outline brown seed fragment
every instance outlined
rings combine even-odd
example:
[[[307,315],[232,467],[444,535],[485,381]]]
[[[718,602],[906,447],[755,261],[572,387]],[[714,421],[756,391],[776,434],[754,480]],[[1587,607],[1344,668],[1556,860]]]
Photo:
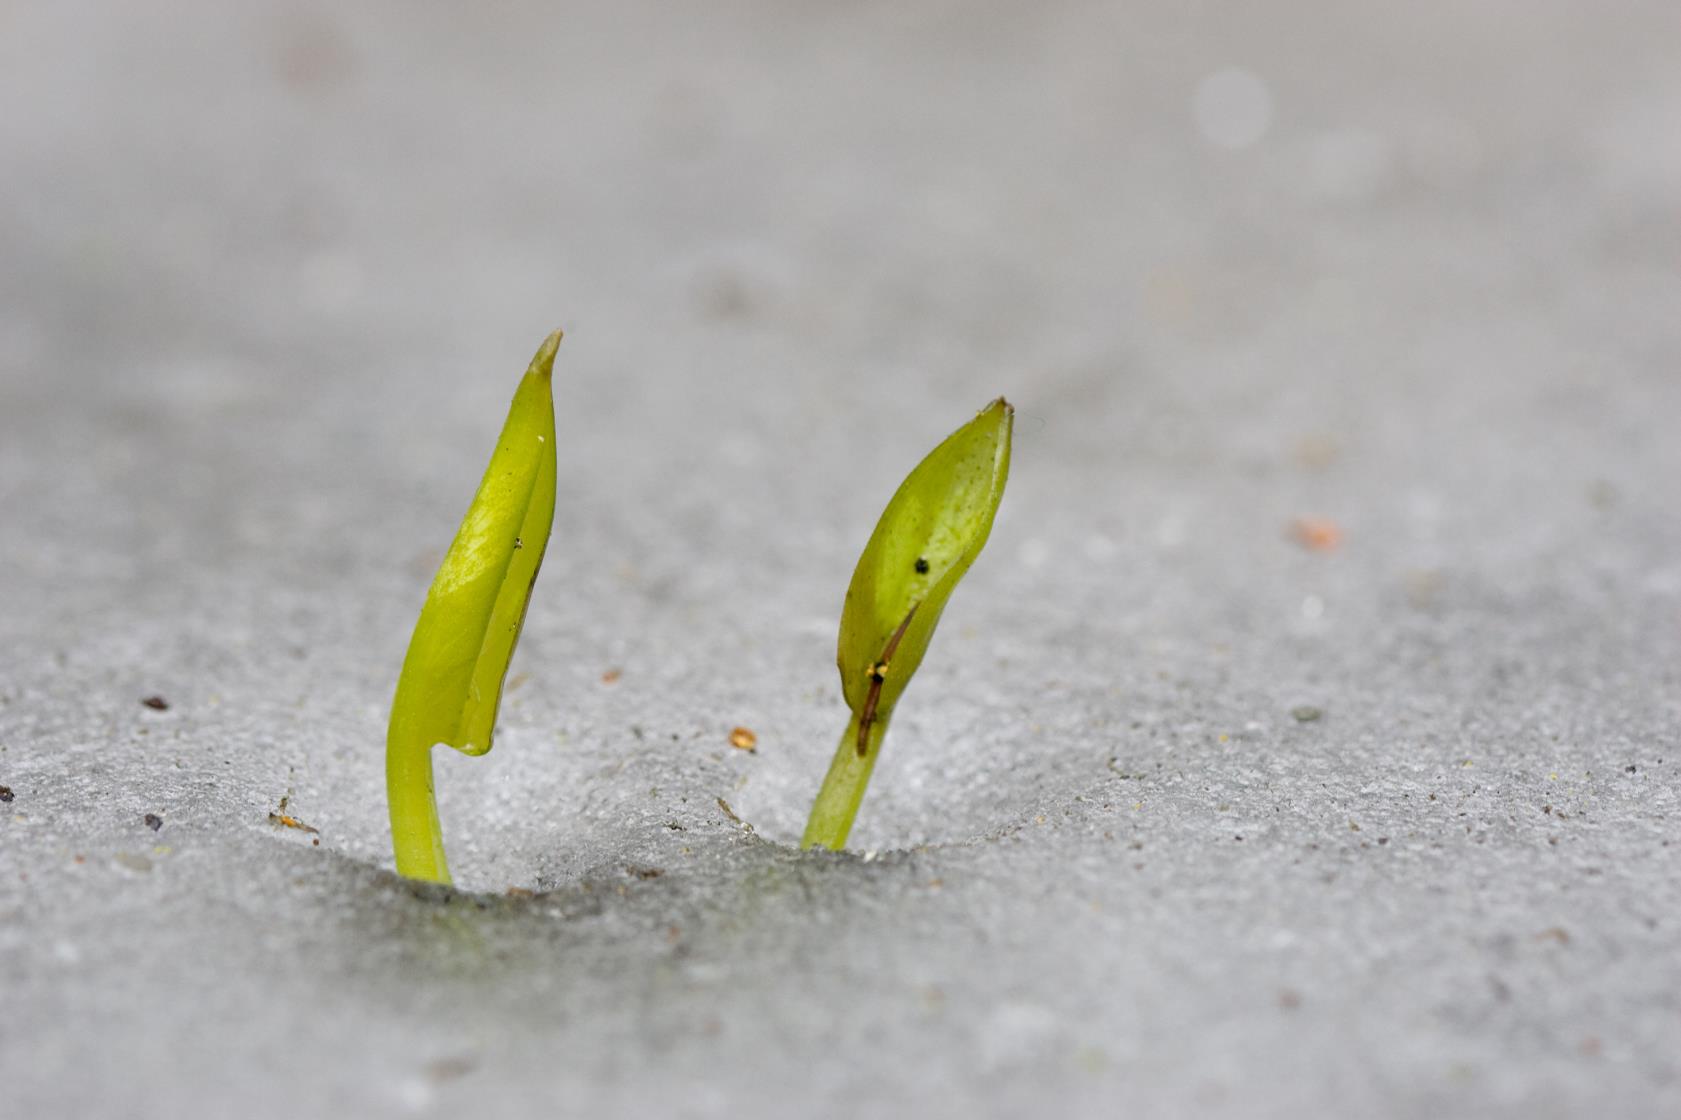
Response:
[[[157,711],[165,711],[169,709],[170,705],[168,701],[160,695],[152,695],[142,699],[141,703],[149,709]]]
[[[1308,516],[1295,518],[1291,525],[1291,533],[1297,543],[1311,551],[1326,552],[1333,551],[1339,547],[1342,537],[1342,532],[1338,524],[1329,518]]]
[[[729,740],[734,748],[752,753],[756,753],[757,738],[754,732],[744,726],[737,726],[730,731]]]
[[[270,812],[267,817],[270,823],[316,835],[319,830],[303,822],[297,818],[281,813]]]

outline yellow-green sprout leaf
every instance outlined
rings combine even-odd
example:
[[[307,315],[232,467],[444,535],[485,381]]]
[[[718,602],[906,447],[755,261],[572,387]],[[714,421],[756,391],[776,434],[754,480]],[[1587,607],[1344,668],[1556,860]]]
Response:
[[[555,431],[551,387],[552,365],[562,332],[556,331],[539,348],[518,388],[496,448],[462,524],[435,577],[413,633],[398,682],[388,735],[387,778],[394,851],[399,874],[449,883],[434,797],[431,748],[440,742],[474,756],[490,750],[503,684],[550,534],[556,491]]]
[[[948,599],[987,541],[1008,475],[1013,409],[1002,397],[945,440],[912,471],[889,502],[855,568],[843,610],[837,656],[844,696],[853,716],[808,823],[803,845],[840,848],[849,832],[892,711],[923,657]]]

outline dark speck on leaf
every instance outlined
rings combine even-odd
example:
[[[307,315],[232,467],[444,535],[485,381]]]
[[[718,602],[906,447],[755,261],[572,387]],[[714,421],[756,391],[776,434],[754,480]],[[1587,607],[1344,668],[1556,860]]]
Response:
[[[159,815],[152,813],[147,813],[144,817],[144,822],[152,831],[158,831],[163,826],[163,820]]]
[[[919,574],[927,574],[930,569],[930,565],[927,559],[922,557],[918,557],[915,562],[915,571]]]
[[[148,708],[157,711],[164,711],[168,710],[170,706],[167,700],[159,695],[153,695],[142,699],[141,703]]]

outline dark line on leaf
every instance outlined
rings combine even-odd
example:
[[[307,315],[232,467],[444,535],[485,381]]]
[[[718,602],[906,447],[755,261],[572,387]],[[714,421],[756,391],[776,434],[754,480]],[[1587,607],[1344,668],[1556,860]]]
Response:
[[[866,757],[868,752],[868,736],[875,720],[880,693],[892,658],[920,604],[919,602],[912,605],[904,619],[888,641],[879,659],[866,670],[871,682],[860,716],[860,724],[856,748],[857,757]]]

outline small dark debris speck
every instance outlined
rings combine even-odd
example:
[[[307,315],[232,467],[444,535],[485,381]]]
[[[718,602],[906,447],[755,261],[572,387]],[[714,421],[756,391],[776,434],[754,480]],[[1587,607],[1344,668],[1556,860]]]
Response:
[[[626,869],[633,877],[644,880],[650,880],[660,877],[665,873],[663,869],[649,867],[631,866]]]
[[[9,803],[14,800],[14,794],[12,790],[9,786],[0,786],[0,802]]]
[[[141,702],[146,708],[157,711],[167,711],[170,707],[169,703],[165,698],[160,695],[151,695],[142,699]]]
[[[470,1074],[478,1067],[478,1058],[472,1055],[459,1055],[438,1058],[428,1063],[425,1068],[428,1079],[436,1083],[445,1083],[457,1080]]]
[[[160,830],[163,824],[163,819],[158,815],[154,813],[148,813],[144,815],[144,822],[151,830],[156,831]]]
[[[1637,773],[1637,764],[1630,764],[1625,767],[1625,772],[1630,773]]]
[[[918,557],[915,562],[915,571],[919,574],[927,574],[930,569],[929,561],[923,557]]]

